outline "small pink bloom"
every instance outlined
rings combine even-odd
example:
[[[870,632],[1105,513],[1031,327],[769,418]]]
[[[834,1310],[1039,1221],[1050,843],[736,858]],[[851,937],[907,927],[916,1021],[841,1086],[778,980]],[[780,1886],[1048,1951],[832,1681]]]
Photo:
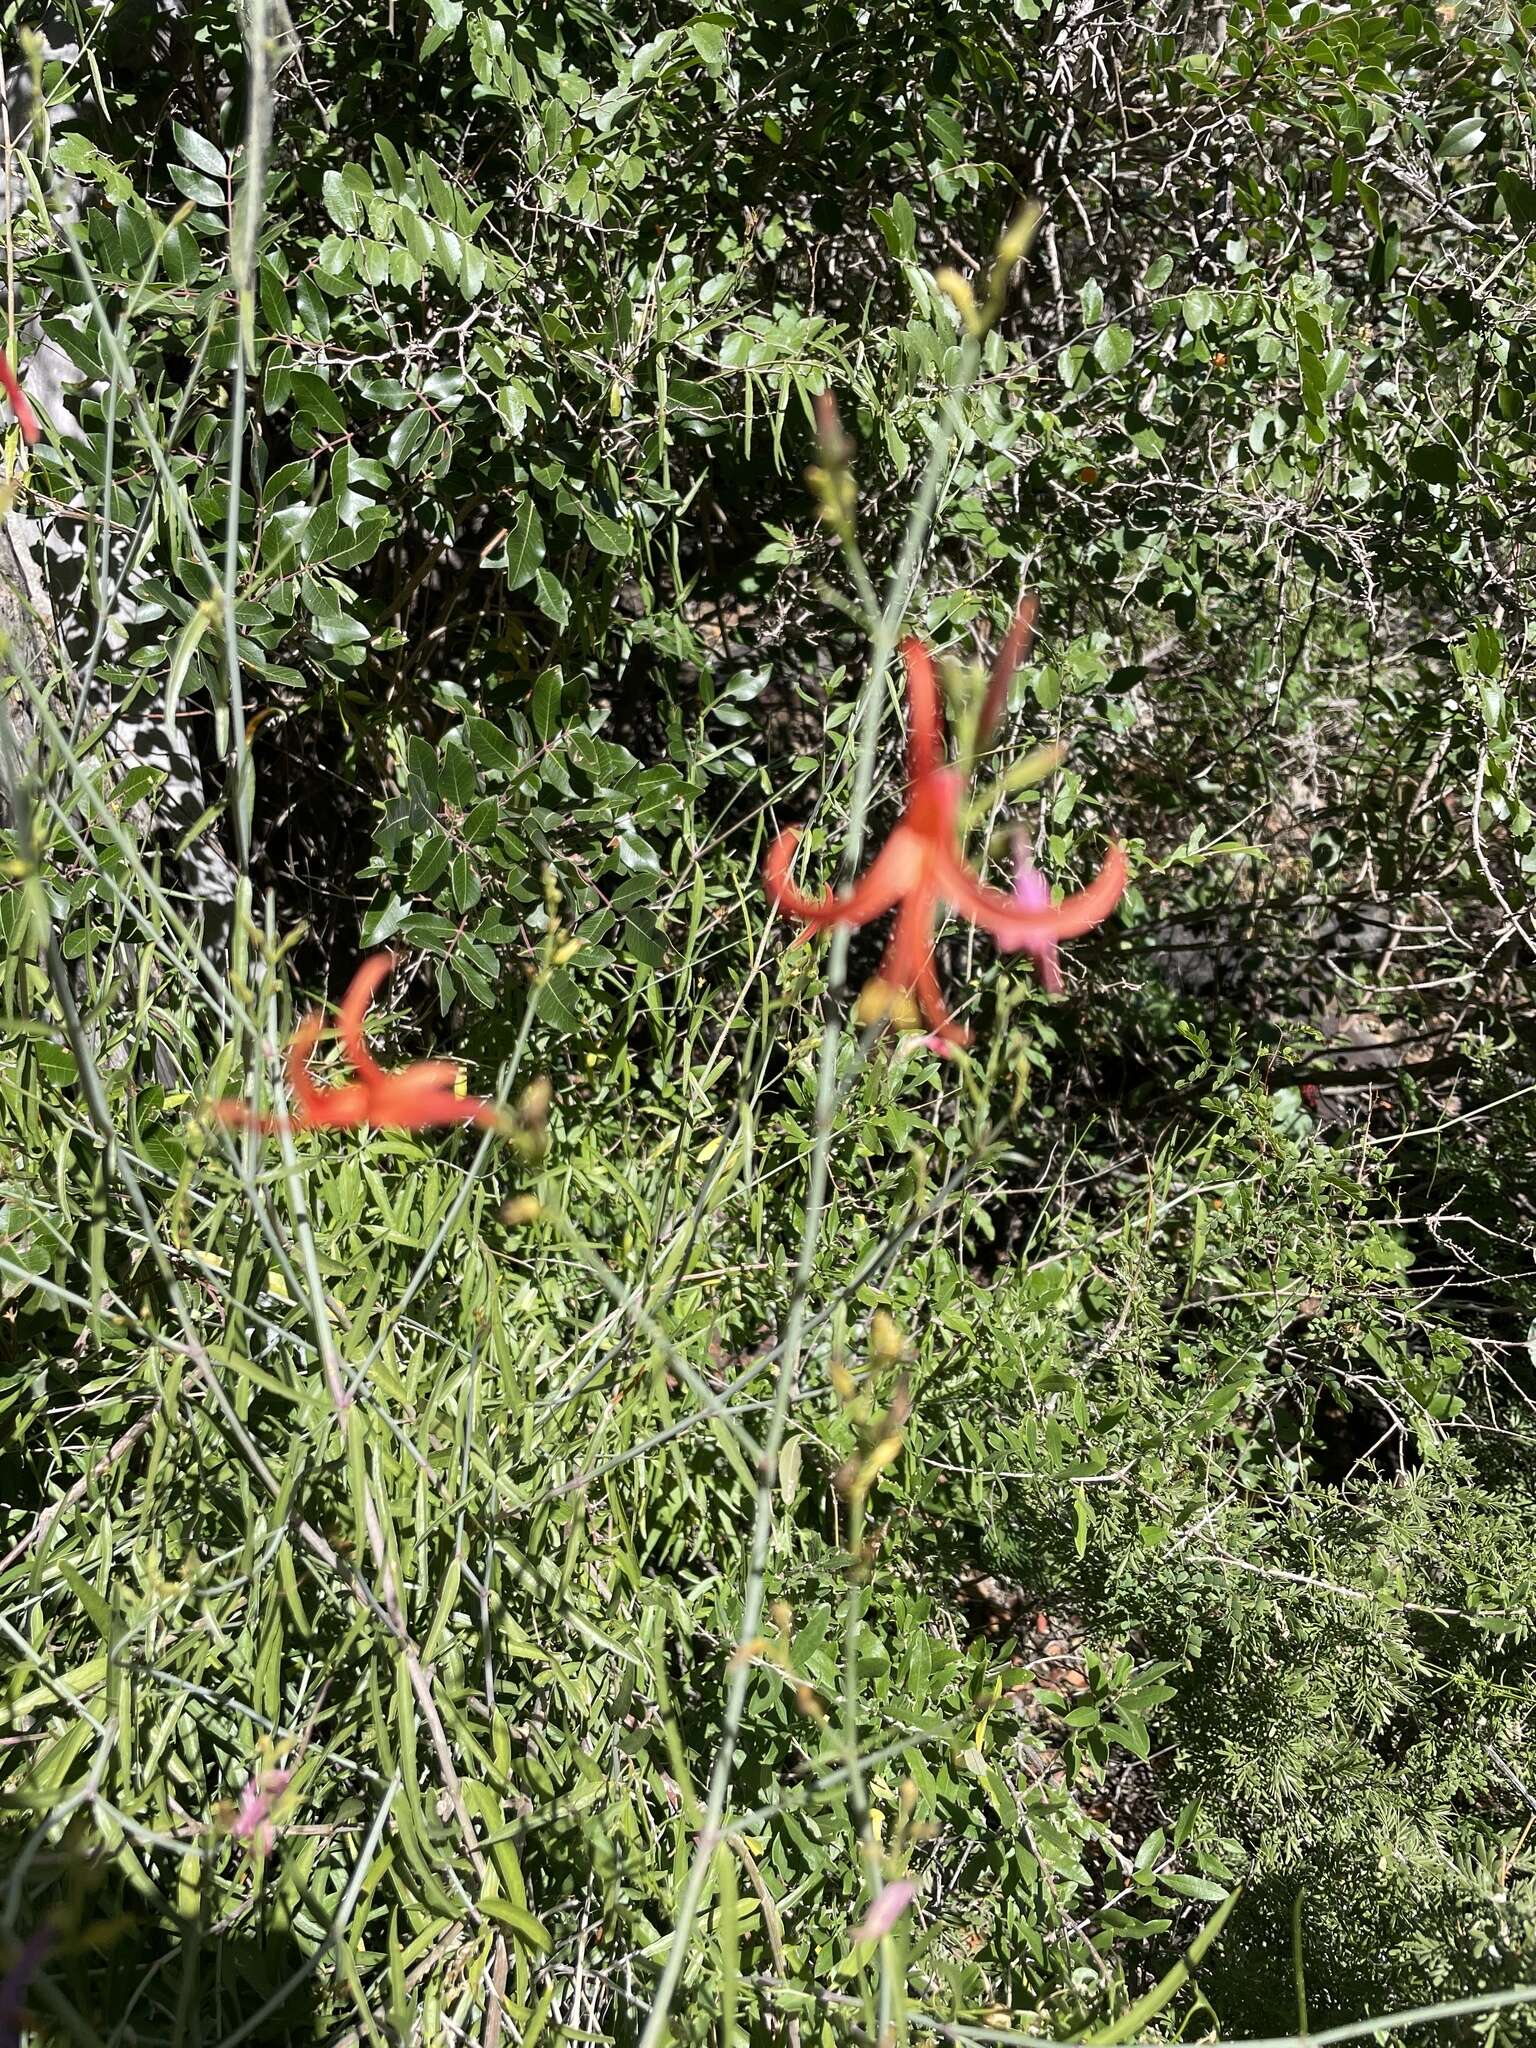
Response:
[[[273,1769],[253,1776],[242,1790],[230,1831],[237,1837],[249,1843],[255,1855],[263,1859],[270,1854],[275,1837],[274,1810],[290,1782],[291,1772]]]
[[[890,1933],[896,1922],[911,1904],[916,1896],[916,1885],[907,1879],[885,1885],[872,1903],[862,1922],[851,1931],[854,1942],[875,1942]]]
[[[1015,903],[1022,909],[1035,912],[1048,910],[1052,904],[1049,882],[1033,866],[1025,836],[1021,833],[1015,836],[1015,875],[1013,893]],[[1057,994],[1064,988],[1059,965],[1059,948],[1055,937],[1048,934],[1021,937],[1013,947],[1005,943],[1002,950],[1021,950],[1029,953],[1036,963],[1042,985],[1048,993]]]

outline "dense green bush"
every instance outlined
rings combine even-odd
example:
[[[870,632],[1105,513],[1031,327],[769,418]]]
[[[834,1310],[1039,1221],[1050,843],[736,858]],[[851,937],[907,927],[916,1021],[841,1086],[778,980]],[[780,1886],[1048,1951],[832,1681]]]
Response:
[[[29,1999],[49,2039],[89,2042],[593,2040],[768,2041],[1285,2035],[1438,2003],[1443,2039],[1524,2041],[1536,2003],[1531,958],[1527,544],[1536,363],[1535,7],[1089,7],[503,8],[159,10],[116,2],[14,44],[8,282],[50,431],[11,472],[0,1081],[0,1941],[57,1929]],[[964,1060],[846,1031],[841,948],[790,950],[757,882],[766,839],[804,818],[807,886],[838,879],[851,832],[883,833],[902,785],[891,632],[903,622],[959,663],[991,656],[1026,585],[1042,618],[990,767],[1059,738],[1067,765],[1008,811],[1067,887],[1124,838],[1134,884],[1116,921],[1072,949],[1064,1004],[960,924],[944,938],[944,976],[977,1040]],[[199,1105],[268,1084],[295,1020],[382,943],[399,951],[387,1058],[454,1052],[514,1109],[514,1135],[334,1131],[261,1142],[215,1128]],[[805,485],[814,395],[831,388],[854,440],[861,558],[897,611],[870,628],[859,577]],[[973,369],[951,271],[977,283],[1025,194],[1044,216]],[[856,1936],[882,1884],[917,1886],[885,1940]]]

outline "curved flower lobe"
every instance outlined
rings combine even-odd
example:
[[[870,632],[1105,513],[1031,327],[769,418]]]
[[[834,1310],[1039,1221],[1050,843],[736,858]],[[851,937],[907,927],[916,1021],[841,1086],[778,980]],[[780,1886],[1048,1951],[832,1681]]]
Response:
[[[468,1123],[499,1130],[505,1120],[493,1103],[459,1092],[460,1068],[448,1060],[417,1062],[392,1072],[381,1069],[366,1045],[363,1024],[373,996],[396,962],[387,951],[370,956],[357,970],[338,1008],[336,1031],[346,1057],[359,1078],[351,1083],[321,1088],[314,1079],[309,1064],[325,1023],[320,1013],[312,1013],[295,1030],[287,1051],[285,1073],[296,1106],[291,1120],[255,1113],[239,1099],[223,1099],[210,1106],[223,1123],[271,1135],[284,1129],[362,1126],[408,1130]]]

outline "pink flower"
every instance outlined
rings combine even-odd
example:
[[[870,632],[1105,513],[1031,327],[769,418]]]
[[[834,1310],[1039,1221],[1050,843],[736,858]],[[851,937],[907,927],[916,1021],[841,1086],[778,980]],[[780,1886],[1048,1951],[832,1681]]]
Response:
[[[243,1789],[229,1829],[235,1837],[250,1844],[254,1855],[263,1859],[270,1854],[275,1837],[274,1810],[291,1781],[291,1773],[284,1770],[270,1769],[252,1776]]]
[[[1014,901],[1021,909],[1038,912],[1051,908],[1050,884],[1033,865],[1025,836],[1022,832],[1015,835],[1015,874],[1013,890]],[[1059,994],[1064,987],[1059,965],[1059,947],[1054,935],[1044,932],[1034,935],[1020,937],[1015,943],[1001,942],[1003,951],[1019,950],[1029,953],[1036,963],[1042,985],[1048,993]]]
[[[913,1882],[904,1879],[885,1885],[870,1906],[862,1922],[851,1931],[854,1942],[875,1942],[889,1934],[897,1921],[915,1899],[917,1887]]]

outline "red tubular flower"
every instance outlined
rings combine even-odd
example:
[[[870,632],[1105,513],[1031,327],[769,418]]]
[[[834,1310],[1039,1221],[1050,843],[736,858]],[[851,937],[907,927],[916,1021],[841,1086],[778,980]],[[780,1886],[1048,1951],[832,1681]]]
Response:
[[[41,429],[35,413],[21,388],[5,352],[0,349],[0,385],[11,404],[24,440],[30,446],[39,441]]]
[[[911,637],[901,645],[909,697],[908,790],[903,814],[871,866],[846,897],[809,898],[789,878],[799,830],[783,831],[768,849],[763,883],[774,906],[805,924],[808,934],[841,925],[857,928],[900,906],[879,978],[888,995],[911,997],[938,1039],[949,1045],[964,1045],[969,1035],[953,1022],[941,992],[933,962],[936,913],[945,903],[990,933],[1006,951],[1029,949],[1038,958],[1055,942],[1082,934],[1104,920],[1117,904],[1127,882],[1125,855],[1118,844],[1112,844],[1099,875],[1087,888],[1055,905],[1024,906],[1016,898],[985,886],[965,864],[959,848],[959,815],[966,777],[944,763],[936,677],[929,653],[919,640]],[[999,712],[1009,675],[1027,644],[1035,604],[1025,599],[994,669],[981,722],[986,728]]]
[[[325,1023],[321,1013],[312,1013],[295,1031],[285,1059],[288,1084],[297,1106],[291,1121],[294,1128],[366,1126],[409,1130],[468,1123],[499,1130],[504,1119],[493,1103],[454,1091],[461,1071],[453,1061],[418,1062],[391,1073],[380,1068],[364,1043],[364,1019],[375,992],[396,963],[391,953],[374,954],[360,965],[338,1009],[336,1031],[347,1058],[359,1078],[356,1082],[325,1088],[317,1087],[308,1065]],[[289,1120],[255,1113],[240,1099],[223,1099],[210,1106],[223,1123],[269,1135],[288,1127]]]
[[[1038,606],[1037,598],[1031,592],[1022,598],[993,667],[978,723],[976,745],[979,750],[986,747],[1006,702],[1008,686],[1016,670],[1030,649]]]

